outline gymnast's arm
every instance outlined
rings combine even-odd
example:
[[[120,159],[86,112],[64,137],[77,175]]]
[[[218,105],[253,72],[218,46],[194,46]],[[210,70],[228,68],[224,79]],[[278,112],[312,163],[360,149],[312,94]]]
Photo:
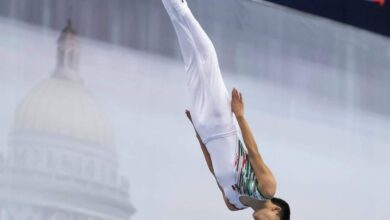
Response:
[[[204,156],[208,167],[211,173],[215,176],[210,155],[205,145],[202,141],[198,133],[194,127],[196,134],[196,136],[198,140],[202,150]],[[237,209],[234,205],[230,204],[226,198],[222,189],[218,183],[218,186],[221,191],[222,192],[224,201],[226,205],[229,210],[234,211],[240,210],[241,209]],[[185,112],[192,125],[193,125],[192,119],[191,116],[190,111],[186,110],[186,112]]]
[[[194,127],[196,134],[196,136],[198,140],[202,150],[204,156],[208,167],[211,173],[214,175],[214,172],[210,156],[205,145],[202,141],[198,133]],[[193,126],[193,124],[191,116],[190,111],[186,110],[186,112],[185,112],[187,117],[190,121]]]
[[[276,191],[276,181],[271,171],[268,167],[263,160],[259,151],[255,140],[250,129],[249,125],[244,116],[244,104],[242,94],[235,89],[233,89],[232,94],[232,100],[231,104],[232,110],[236,116],[239,125],[243,136],[244,142],[247,148],[251,164],[255,173],[257,179],[260,186],[259,188],[261,192],[265,197],[269,199],[273,197]]]

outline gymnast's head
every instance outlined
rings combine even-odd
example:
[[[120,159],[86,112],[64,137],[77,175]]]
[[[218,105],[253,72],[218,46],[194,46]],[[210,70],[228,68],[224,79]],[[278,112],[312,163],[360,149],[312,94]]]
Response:
[[[290,210],[289,206],[287,202],[279,198],[274,198],[264,203],[264,205],[260,208],[256,209],[253,214],[253,216],[254,220],[289,220],[290,218]]]

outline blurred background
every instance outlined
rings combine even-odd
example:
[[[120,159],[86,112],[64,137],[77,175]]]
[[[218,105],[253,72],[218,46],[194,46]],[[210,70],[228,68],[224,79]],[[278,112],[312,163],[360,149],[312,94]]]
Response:
[[[0,177],[0,220],[47,219],[165,219],[250,219],[252,211],[231,212],[226,209],[219,191],[207,167],[191,126],[185,117],[184,111],[189,104],[185,86],[184,67],[174,30],[160,0],[0,0],[0,136],[1,162]],[[192,0],[187,3],[215,45],[226,84],[229,90],[235,87],[241,90],[246,101],[246,113],[264,158],[274,172],[278,182],[277,196],[289,201],[292,210],[292,219],[389,219],[390,181],[388,156],[390,152],[390,73],[389,5],[366,1],[276,1],[272,2],[241,0]]]

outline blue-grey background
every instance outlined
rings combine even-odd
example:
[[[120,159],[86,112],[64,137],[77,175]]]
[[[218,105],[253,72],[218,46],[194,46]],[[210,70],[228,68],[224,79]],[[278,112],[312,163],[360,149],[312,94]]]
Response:
[[[215,45],[228,89],[234,86],[242,90],[246,101],[246,112],[264,158],[274,172],[278,182],[277,195],[290,201],[293,219],[389,219],[390,181],[388,156],[390,152],[390,74],[390,39],[364,30],[267,3],[261,4],[235,0],[193,0],[188,3]],[[131,201],[138,210],[132,219],[251,219],[251,210],[231,213],[226,209],[214,180],[208,172],[193,131],[184,114],[188,101],[184,80],[184,71],[175,34],[161,3],[155,0],[113,1],[100,0],[96,1],[0,0],[0,37],[0,147],[5,148],[17,103],[38,83],[49,76],[55,66],[56,40],[68,17],[72,17],[75,28],[81,37],[81,61],[80,74],[112,123],[122,171],[130,178]]]

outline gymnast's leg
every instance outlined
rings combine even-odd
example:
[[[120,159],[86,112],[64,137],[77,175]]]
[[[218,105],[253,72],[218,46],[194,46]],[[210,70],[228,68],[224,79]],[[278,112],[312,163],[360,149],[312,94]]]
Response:
[[[230,98],[222,78],[215,49],[211,41],[191,12],[184,0],[162,0],[175,29],[179,42],[187,73],[187,84],[190,91],[191,99],[191,104],[190,108],[194,125],[205,144],[212,138],[218,136],[222,136],[235,131],[236,129],[233,122],[233,117],[230,106]]]

